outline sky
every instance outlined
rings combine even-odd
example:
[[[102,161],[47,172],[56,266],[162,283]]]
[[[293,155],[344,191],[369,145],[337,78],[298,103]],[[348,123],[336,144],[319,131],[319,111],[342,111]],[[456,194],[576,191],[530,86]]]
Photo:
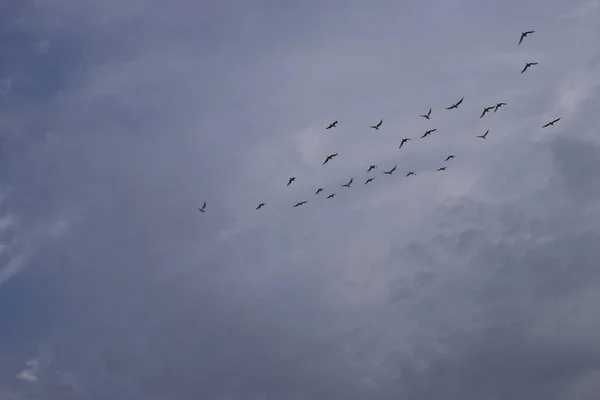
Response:
[[[0,400],[45,399],[112,399],[301,400],[305,399],[590,400],[600,394],[600,174],[600,115],[600,1],[545,0],[293,1],[5,0],[0,7]],[[483,107],[506,101],[506,106],[479,119]],[[463,96],[465,101],[454,111],[444,110]],[[521,31],[536,30],[518,46]],[[326,155],[338,152],[337,158],[322,166]],[[556,125],[542,129],[543,123],[561,117]],[[539,62],[521,75],[525,62]],[[368,128],[384,118],[380,131]],[[436,128],[431,136],[421,139],[423,131]],[[398,166],[391,177],[380,172]],[[399,149],[402,137],[414,139]],[[431,108],[431,120],[419,118]],[[353,177],[352,188],[340,187]],[[489,129],[487,140],[476,138]],[[206,201],[206,213],[196,210]]]

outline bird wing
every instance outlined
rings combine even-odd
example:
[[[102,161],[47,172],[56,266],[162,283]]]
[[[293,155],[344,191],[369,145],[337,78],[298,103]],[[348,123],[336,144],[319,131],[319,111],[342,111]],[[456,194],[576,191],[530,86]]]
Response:
[[[553,123],[559,122],[558,121],[562,118],[558,118],[554,120]]]
[[[522,70],[521,73],[525,72],[527,70],[528,66],[527,63]]]
[[[464,98],[463,96],[456,104],[457,106],[461,104],[463,102]]]
[[[548,123],[542,126],[542,128],[543,128],[547,127],[551,125],[552,124]]]

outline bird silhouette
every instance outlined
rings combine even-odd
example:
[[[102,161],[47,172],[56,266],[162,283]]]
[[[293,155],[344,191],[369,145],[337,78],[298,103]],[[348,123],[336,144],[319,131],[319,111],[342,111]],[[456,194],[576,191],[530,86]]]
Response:
[[[351,185],[353,181],[353,178],[351,178],[347,184],[341,185],[342,187],[346,187],[350,188]]]
[[[463,96],[460,100],[449,107],[445,108],[448,110],[459,108],[457,107],[463,102],[464,98]]]
[[[303,205],[307,203],[307,201],[302,201],[297,203],[292,207],[298,207]]]
[[[489,106],[491,107],[486,107],[484,108],[482,113],[480,117],[480,119],[483,118],[483,117],[485,114],[493,109],[494,109],[495,106]]]
[[[336,127],[338,122],[337,120],[335,121],[328,126],[327,125],[326,129],[330,129]]]
[[[445,162],[450,161],[448,160],[452,159],[456,157],[453,155],[449,155],[445,160]]]
[[[536,31],[532,30],[530,31],[522,32],[519,40],[518,45],[520,45],[522,43],[523,39],[529,35],[534,33]]]
[[[403,148],[401,147],[407,142],[411,140],[410,138],[403,138],[401,141],[401,142],[399,146],[399,148]]]
[[[494,114],[500,107],[501,109],[501,107],[506,105],[507,104],[503,102],[499,102],[501,103],[497,103],[493,108],[494,108]]]
[[[379,128],[382,124],[383,123],[383,119],[382,119],[375,125],[369,127],[372,128],[376,130],[379,130]]]
[[[406,175],[406,177],[408,177],[412,175],[415,176],[416,174],[415,173],[411,171],[412,172],[408,172]]]
[[[316,195],[320,194],[319,193],[323,191],[323,188],[318,188],[315,194]]]
[[[290,177],[286,186],[288,186],[296,180],[296,177],[291,177],[291,179]]]
[[[323,165],[324,165],[330,161],[331,160],[338,155],[338,153],[335,153],[328,155],[325,160],[322,164]]]
[[[430,108],[428,112],[426,113],[428,114],[419,115],[419,116],[429,120],[430,118],[430,114],[431,116],[432,109]]]
[[[256,210],[258,210],[267,205],[265,204],[267,203],[260,203],[256,208]]]
[[[556,119],[551,121],[541,127],[544,128],[550,126],[552,126],[562,118],[560,117]]]
[[[479,138],[486,139],[487,136],[489,132],[489,128],[487,131],[486,129],[486,132],[482,135],[476,136]]]
[[[366,185],[374,180],[374,178],[370,177],[372,178],[368,178],[365,183],[365,185]]]
[[[394,166],[391,170],[383,172],[383,174],[392,175],[395,170],[396,170],[397,166]]]
[[[333,193],[329,195],[325,198],[327,199],[331,199],[335,197],[335,193]]]
[[[206,201],[205,201],[202,206],[203,207],[198,208],[199,211],[204,213],[205,211],[206,205],[207,205]]]
[[[437,129],[436,127],[435,129],[429,130],[424,133],[421,137],[422,138],[424,138],[434,132],[438,130]]]
[[[446,167],[442,167],[437,170],[438,171],[445,171]]]
[[[521,72],[522,73],[523,73],[532,66],[538,65],[538,62],[528,62],[528,64],[527,62]]]
[[[369,172],[377,168],[377,165],[370,165],[367,171],[368,172]]]

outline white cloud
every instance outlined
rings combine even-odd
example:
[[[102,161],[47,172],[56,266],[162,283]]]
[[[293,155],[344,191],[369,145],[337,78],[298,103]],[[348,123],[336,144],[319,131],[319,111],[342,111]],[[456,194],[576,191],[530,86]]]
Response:
[[[39,381],[38,375],[40,366],[38,360],[33,359],[26,362],[26,369],[22,370],[17,376],[18,379],[23,380],[29,382],[35,382]]]

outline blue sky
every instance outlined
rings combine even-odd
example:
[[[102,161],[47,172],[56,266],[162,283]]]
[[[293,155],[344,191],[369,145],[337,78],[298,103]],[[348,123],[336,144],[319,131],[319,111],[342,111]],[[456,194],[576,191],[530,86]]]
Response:
[[[215,400],[330,399],[595,399],[600,389],[599,291],[600,231],[600,143],[597,136],[600,77],[600,3],[596,1],[494,1],[488,0],[219,2],[136,0],[7,0],[0,8],[0,400],[43,399],[199,399]],[[480,119],[482,108],[503,101],[507,106]],[[455,111],[443,109],[464,96],[464,103]],[[562,116],[554,128],[540,129],[542,124]],[[520,31],[536,30],[518,46]],[[528,61],[540,62],[522,75],[520,71]],[[339,156],[323,167],[324,156],[337,152]],[[396,164],[398,169],[391,177],[380,173]],[[425,140],[419,138],[426,129],[439,129]],[[417,117],[432,107],[431,121]],[[384,118],[379,132],[367,127]],[[196,212],[204,200],[208,202],[206,214]],[[365,172],[370,163],[379,166],[373,175]],[[323,129],[334,120],[340,121],[334,130]],[[414,139],[398,150],[402,137]],[[487,140],[475,138],[490,129]],[[354,177],[351,189],[340,187]],[[290,175],[299,179],[286,188]]]

